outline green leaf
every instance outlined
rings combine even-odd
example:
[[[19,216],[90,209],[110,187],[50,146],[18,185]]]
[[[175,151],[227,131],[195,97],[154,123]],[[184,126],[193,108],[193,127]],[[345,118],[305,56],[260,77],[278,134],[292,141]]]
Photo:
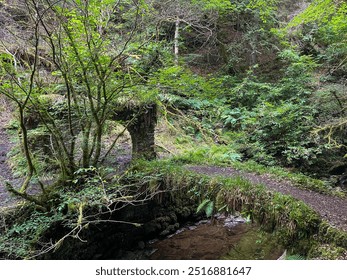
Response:
[[[206,205],[210,202],[212,201],[210,199],[206,199],[202,201],[202,202],[198,207],[196,213],[198,213],[204,209],[205,209]]]
[[[213,212],[214,207],[214,203],[213,201],[209,201],[207,205],[206,204],[205,212],[207,217],[211,217]]]

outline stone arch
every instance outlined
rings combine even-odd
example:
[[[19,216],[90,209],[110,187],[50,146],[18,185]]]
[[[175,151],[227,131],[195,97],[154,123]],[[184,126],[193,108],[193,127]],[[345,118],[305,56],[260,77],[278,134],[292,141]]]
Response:
[[[110,118],[115,121],[124,121],[131,138],[132,146],[132,159],[143,158],[147,160],[156,159],[155,144],[155,129],[157,122],[157,106],[154,102],[149,104],[132,105],[117,108]],[[35,110],[33,110],[31,115],[26,120],[27,129],[34,129],[38,127],[40,123],[39,118],[35,114]],[[41,141],[36,141],[41,148],[50,146],[50,139],[48,135],[43,135]],[[67,112],[62,111],[60,117],[67,120]],[[49,149],[44,151],[47,155],[50,154]]]
[[[156,159],[155,144],[155,129],[157,122],[157,105],[153,103],[139,106],[131,107],[127,107],[116,111],[113,120],[119,120],[123,121],[130,122],[127,129],[130,134],[132,142],[132,159],[143,158],[149,160]]]

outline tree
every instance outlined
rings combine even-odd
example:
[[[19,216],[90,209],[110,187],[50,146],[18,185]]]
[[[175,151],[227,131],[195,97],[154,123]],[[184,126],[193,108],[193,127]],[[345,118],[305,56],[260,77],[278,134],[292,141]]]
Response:
[[[159,1],[153,1],[151,4],[153,8],[154,15],[152,16],[156,22],[158,33],[164,23],[169,23],[174,25],[173,45],[174,61],[175,65],[178,65],[179,61],[180,46],[181,34],[182,30],[191,29],[199,36],[203,37],[206,43],[207,42],[212,39],[216,32],[216,21],[217,17],[213,9],[206,9],[206,1],[191,1],[175,0],[173,1],[168,1],[164,3]]]
[[[52,157],[59,163],[60,179],[64,181],[71,179],[79,168],[86,168],[99,165],[103,156],[102,138],[107,120],[116,119],[115,114],[127,107],[131,117],[127,117],[125,125],[133,134],[139,133],[138,129],[132,129],[139,123],[143,125],[143,119],[147,114],[146,103],[154,101],[153,96],[141,96],[145,90],[145,83],[134,67],[139,57],[137,53],[144,47],[134,43],[138,28],[138,22],[142,12],[142,4],[136,1],[112,1],[108,0],[98,1],[79,1],[22,0],[28,20],[27,24],[33,31],[25,43],[30,46],[28,51],[18,35],[8,32],[12,39],[3,38],[2,43],[0,91],[16,103],[20,116],[21,137],[28,167],[27,177],[19,191],[11,190],[26,198],[33,199],[26,193],[32,177],[37,174],[33,158],[34,154],[29,147],[27,133],[28,128],[26,122],[29,115],[35,113],[40,121],[36,125],[42,126],[47,133]],[[134,18],[125,29],[118,25],[114,15],[116,10],[125,10],[122,15]],[[23,48],[24,56],[19,56],[17,51],[13,47],[13,41]],[[150,117],[155,119],[149,125],[153,131],[156,118],[155,113],[151,112]],[[141,140],[137,140],[134,151],[140,153],[143,146],[138,147]],[[143,153],[152,151],[147,146]],[[153,135],[146,135],[153,140]]]

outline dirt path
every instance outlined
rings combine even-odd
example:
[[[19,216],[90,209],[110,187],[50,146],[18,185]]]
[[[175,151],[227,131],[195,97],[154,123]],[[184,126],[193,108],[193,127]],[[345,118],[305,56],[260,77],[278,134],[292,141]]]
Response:
[[[232,168],[228,168],[211,166],[189,166],[188,169],[197,173],[215,176],[223,176],[230,177],[239,176],[244,178],[255,184],[262,184],[271,190],[279,192],[288,195],[290,195],[297,199],[302,201],[313,208],[316,212],[320,214],[323,219],[327,221],[332,225],[345,231],[347,231],[347,199],[321,194],[313,191],[300,189],[294,186],[294,184],[288,181],[280,179],[277,179],[267,174],[260,175],[253,173],[240,171]]]
[[[7,153],[9,152],[13,145],[10,140],[10,138],[6,130],[6,126],[11,118],[11,114],[9,109],[8,104],[5,100],[1,98],[0,101],[0,207],[7,206],[11,205],[16,200],[10,196],[5,187],[5,181],[13,181],[14,179],[10,168],[7,163]]]
[[[12,178],[10,169],[6,162],[6,156],[10,149],[10,146],[8,137],[4,129],[0,128],[0,207],[6,205],[4,204],[8,203],[9,196],[5,189],[5,184],[3,183],[7,180],[11,180]]]

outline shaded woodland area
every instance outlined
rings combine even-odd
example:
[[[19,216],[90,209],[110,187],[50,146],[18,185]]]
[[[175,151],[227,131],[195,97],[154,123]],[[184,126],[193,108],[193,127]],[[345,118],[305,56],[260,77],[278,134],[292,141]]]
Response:
[[[337,259],[346,257],[347,129],[347,2],[340,0],[209,0],[176,0],[168,1],[146,0],[1,0],[0,5],[0,177],[0,214],[0,259],[42,258],[122,258],[120,251],[151,238],[172,234],[185,222],[213,216],[221,212],[239,212],[250,221],[258,221],[268,232],[276,232],[294,252],[309,258]],[[214,179],[215,174],[226,176],[232,180]],[[269,185],[270,194],[258,184]],[[81,249],[75,256],[69,247]],[[321,211],[318,204],[328,196]],[[118,253],[112,256],[110,243]],[[301,206],[295,206],[296,199],[303,201]],[[319,236],[317,243],[313,242],[313,236]]]

